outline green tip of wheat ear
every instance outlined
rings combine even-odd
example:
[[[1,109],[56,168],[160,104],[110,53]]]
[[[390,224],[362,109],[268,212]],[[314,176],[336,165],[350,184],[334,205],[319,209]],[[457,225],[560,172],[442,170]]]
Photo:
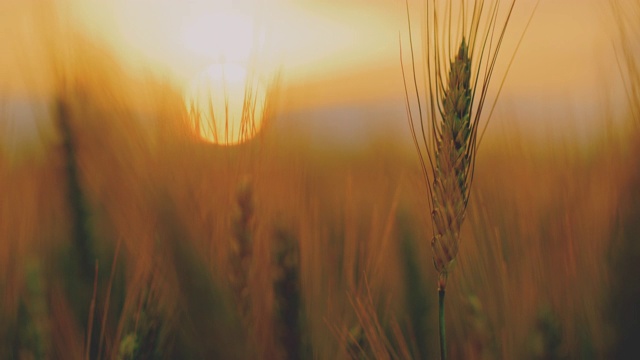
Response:
[[[433,215],[436,233],[432,241],[432,245],[434,253],[434,264],[440,275],[439,287],[445,288],[447,269],[457,255],[459,242],[459,232],[464,216],[465,207],[468,197],[468,181],[472,135],[471,112],[472,99],[471,78],[471,61],[467,44],[463,37],[457,54],[451,62],[446,89],[442,92],[441,121],[436,137],[435,171],[433,191]]]

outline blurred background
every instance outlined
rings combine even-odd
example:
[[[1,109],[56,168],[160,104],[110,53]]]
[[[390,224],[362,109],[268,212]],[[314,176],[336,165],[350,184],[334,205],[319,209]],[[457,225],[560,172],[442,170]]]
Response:
[[[38,359],[61,358],[153,359],[158,358],[266,358],[428,359],[437,357],[436,275],[431,258],[429,200],[408,128],[401,61],[410,60],[407,5],[419,63],[424,1],[218,0],[109,1],[63,0],[49,2],[8,0],[0,3],[0,197],[0,358]],[[450,276],[447,317],[451,359],[494,359],[635,358],[640,352],[638,265],[639,168],[638,154],[640,2],[609,0],[518,0],[502,47],[481,121],[489,124],[477,156],[476,173],[455,271]]]

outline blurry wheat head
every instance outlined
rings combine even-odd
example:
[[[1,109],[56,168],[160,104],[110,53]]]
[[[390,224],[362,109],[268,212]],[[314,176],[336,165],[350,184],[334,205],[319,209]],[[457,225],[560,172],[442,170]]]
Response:
[[[464,0],[456,1],[426,0],[422,42],[424,57],[420,65],[424,70],[425,83],[419,86],[414,41],[412,34],[408,0],[406,4],[409,30],[410,71],[405,71],[402,46],[400,55],[405,89],[407,114],[412,138],[418,153],[428,193],[433,226],[432,248],[434,265],[438,273],[438,288],[444,291],[448,273],[458,253],[460,241],[460,229],[463,223],[473,178],[476,153],[484,129],[478,134],[482,112],[500,48],[516,1],[506,0],[506,6],[499,0]]]

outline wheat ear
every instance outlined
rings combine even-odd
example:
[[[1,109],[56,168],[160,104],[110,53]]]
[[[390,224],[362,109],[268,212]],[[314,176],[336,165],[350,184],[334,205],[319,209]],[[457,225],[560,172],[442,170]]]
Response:
[[[471,113],[471,63],[466,42],[463,37],[458,53],[451,63],[447,85],[442,102],[442,120],[436,134],[436,144],[434,182],[432,188],[432,214],[435,230],[435,234],[431,242],[434,264],[439,274],[438,287],[444,289],[446,285],[447,270],[457,255],[460,241],[459,234],[461,225],[463,221],[470,188],[470,168],[473,148],[472,127],[470,119]]]
[[[476,150],[486,127],[478,134],[480,120],[498,55],[516,0],[507,0],[505,17],[500,20],[500,0],[471,0],[449,1],[427,0],[425,4],[426,22],[424,29],[425,63],[425,99],[421,98],[417,78],[409,6],[406,0],[407,17],[411,58],[411,79],[418,111],[412,110],[404,64],[401,43],[400,56],[406,99],[407,116],[413,141],[417,150],[428,193],[433,226],[432,248],[434,265],[438,273],[439,323],[441,358],[446,359],[445,323],[444,318],[444,298],[448,275],[458,253],[460,241],[460,230],[464,219],[474,173]],[[493,107],[502,89],[504,78],[493,101]],[[504,74],[506,76],[514,57],[512,56]],[[524,31],[514,52],[514,56],[524,35]],[[492,106],[487,119],[494,110]],[[452,49],[458,50],[451,55]],[[426,106],[423,113],[423,102]]]

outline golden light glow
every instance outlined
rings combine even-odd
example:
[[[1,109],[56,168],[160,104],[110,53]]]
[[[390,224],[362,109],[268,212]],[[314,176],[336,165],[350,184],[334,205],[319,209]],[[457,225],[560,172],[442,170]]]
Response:
[[[136,67],[173,77],[179,82],[187,83],[208,64],[222,62],[247,63],[247,59],[257,53],[262,77],[269,78],[275,69],[279,69],[288,82],[298,84],[370,68],[392,64],[397,67],[398,30],[402,28],[402,6],[383,0],[363,3],[355,2],[326,2],[315,0],[154,0],[112,0],[108,2],[80,0],[68,0],[75,4],[72,8],[84,31],[104,40],[126,61]]]
[[[211,64],[235,64],[266,79],[272,77],[276,68],[281,75],[282,109],[293,111],[366,103],[401,102],[404,94],[399,62],[399,36],[403,41],[405,54],[408,48],[406,16],[403,2],[384,0],[357,0],[345,1],[303,0],[57,0],[59,11],[84,36],[102,46],[132,74],[142,77],[152,74],[186,89]],[[597,104],[602,90],[602,77],[618,89],[615,96],[623,98],[616,59],[600,8],[592,1],[566,0],[562,1],[542,1],[513,63],[503,89],[499,106],[510,103],[537,107],[543,101],[571,97],[577,108],[585,109],[584,104]],[[8,31],[0,31],[0,39],[6,50],[0,54],[0,93],[23,97],[46,96],[51,91],[44,80],[50,69],[39,30],[27,21],[41,5],[39,1],[0,1],[0,24]],[[522,0],[518,5],[503,45],[504,53],[509,55],[516,45],[536,0]],[[420,33],[420,12],[423,1],[409,1],[416,11],[412,12],[416,34]],[[511,56],[500,57],[496,73],[498,78]],[[261,65],[259,73],[249,64],[254,50],[259,50],[255,62]]]
[[[255,136],[262,126],[265,97],[265,90],[261,83],[247,71],[247,68],[235,63],[218,63],[210,66],[193,80],[185,93],[185,97],[189,112],[190,124],[194,133],[204,140],[213,143],[223,145],[235,145],[249,140]]]
[[[195,55],[230,62],[246,62],[257,49],[263,40],[263,38],[248,15],[228,10],[222,10],[198,15],[182,28],[182,40],[187,50]]]

